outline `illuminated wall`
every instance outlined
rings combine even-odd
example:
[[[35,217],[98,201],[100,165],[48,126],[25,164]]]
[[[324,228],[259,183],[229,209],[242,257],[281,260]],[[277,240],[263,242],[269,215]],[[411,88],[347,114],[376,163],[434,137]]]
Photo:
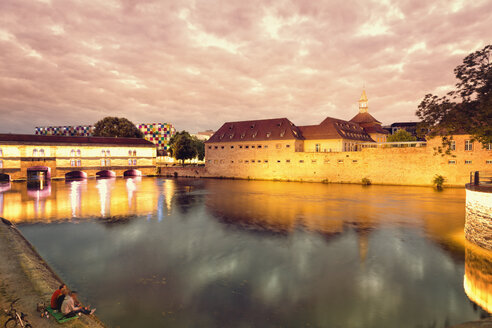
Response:
[[[368,178],[374,183],[380,184],[411,185],[431,185],[433,178],[437,174],[444,176],[446,180],[445,185],[464,186],[469,180],[469,171],[484,171],[492,169],[492,150],[483,149],[476,141],[472,151],[465,151],[465,140],[471,139],[468,135],[454,136],[456,143],[456,150],[450,155],[440,156],[434,149],[442,143],[436,138],[428,141],[427,147],[387,148],[366,148],[361,151],[322,153],[310,152],[313,146],[308,144],[305,151],[295,151],[297,141],[292,140],[279,142],[273,141],[249,142],[226,142],[206,143],[206,176],[218,176],[240,178],[318,181],[349,183],[361,183],[362,178]]]
[[[142,123],[137,126],[140,131],[144,134],[145,139],[152,142],[156,145],[158,149],[168,151],[170,138],[175,135],[176,131],[173,125],[168,123]]]
[[[466,210],[465,233],[466,238],[475,244],[487,249],[492,250],[492,187],[487,191],[478,191],[470,190],[468,185],[466,191]]]

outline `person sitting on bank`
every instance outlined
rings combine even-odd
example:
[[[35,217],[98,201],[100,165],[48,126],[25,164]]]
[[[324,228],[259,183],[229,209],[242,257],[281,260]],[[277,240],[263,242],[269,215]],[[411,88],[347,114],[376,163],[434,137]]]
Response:
[[[62,304],[68,292],[68,290],[65,284],[62,284],[52,295],[50,304],[52,309],[55,310],[60,311],[61,309]]]
[[[72,317],[78,314],[78,313],[82,313],[88,315],[94,313],[95,309],[92,309],[92,310],[87,307],[81,307],[74,305],[77,300],[77,292],[73,291],[72,291],[70,293],[69,291],[69,296],[65,298],[62,305],[61,310],[64,315],[64,317]]]

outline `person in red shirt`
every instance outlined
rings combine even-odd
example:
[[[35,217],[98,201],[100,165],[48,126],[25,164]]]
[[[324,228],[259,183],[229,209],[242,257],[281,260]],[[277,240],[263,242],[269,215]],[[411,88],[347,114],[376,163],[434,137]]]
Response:
[[[61,310],[61,306],[66,295],[68,291],[66,285],[62,284],[53,294],[51,298],[51,307],[52,309],[60,311]]]

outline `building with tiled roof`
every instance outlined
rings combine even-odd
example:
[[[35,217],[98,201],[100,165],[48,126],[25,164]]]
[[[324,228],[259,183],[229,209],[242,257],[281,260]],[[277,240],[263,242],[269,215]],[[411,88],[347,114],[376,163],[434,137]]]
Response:
[[[386,138],[389,132],[382,127],[381,122],[374,118],[368,111],[368,99],[364,89],[361,97],[358,102],[359,102],[359,113],[353,117],[350,121],[351,122],[359,124],[371,137],[374,141],[379,142],[386,142]]]

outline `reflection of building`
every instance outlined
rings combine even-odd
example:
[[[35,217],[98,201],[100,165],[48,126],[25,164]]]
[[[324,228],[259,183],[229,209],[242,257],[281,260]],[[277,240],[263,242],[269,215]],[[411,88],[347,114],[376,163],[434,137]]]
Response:
[[[468,244],[465,255],[465,265],[464,288],[465,292],[469,298],[471,300],[492,315],[492,252],[481,249],[473,245]]]
[[[143,139],[131,138],[74,137],[30,135],[0,134],[0,170],[1,180],[18,179],[26,179],[29,175],[30,179],[43,180],[52,177],[64,177],[69,174],[84,172],[91,176],[104,172],[109,172],[113,175],[122,175],[126,172],[149,174],[155,174],[155,164],[156,150],[153,144]]]

